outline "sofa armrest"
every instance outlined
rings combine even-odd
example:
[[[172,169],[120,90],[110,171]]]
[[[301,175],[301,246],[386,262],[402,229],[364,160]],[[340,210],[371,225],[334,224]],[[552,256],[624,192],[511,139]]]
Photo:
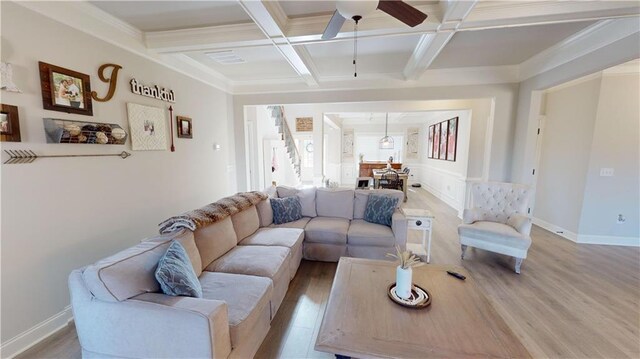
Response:
[[[509,217],[507,224],[514,228],[521,234],[528,236],[530,235],[531,228],[532,226],[532,222],[531,218],[522,214],[516,213]]]
[[[222,301],[185,297],[172,297],[156,293],[148,293],[120,302],[108,302],[99,300],[74,288],[73,277],[70,282],[75,323],[82,348],[95,353],[116,357],[139,358],[163,357],[204,358],[227,358],[231,351],[231,345],[228,320],[228,311],[226,303]]]
[[[396,210],[392,216],[392,225],[391,227],[396,241],[396,245],[400,246],[401,250],[406,250],[407,234],[407,219],[403,212]]]

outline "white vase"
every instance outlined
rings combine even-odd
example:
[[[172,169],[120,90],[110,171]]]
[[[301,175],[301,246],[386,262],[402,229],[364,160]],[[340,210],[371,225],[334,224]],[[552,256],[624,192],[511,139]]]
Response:
[[[412,277],[412,268],[404,269],[398,266],[396,272],[396,293],[399,297],[403,299],[407,299],[411,297]]]

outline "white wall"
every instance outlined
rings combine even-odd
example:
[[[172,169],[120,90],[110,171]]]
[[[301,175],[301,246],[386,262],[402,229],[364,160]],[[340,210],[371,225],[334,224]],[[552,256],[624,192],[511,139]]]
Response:
[[[469,171],[468,176],[476,176],[478,162],[480,171],[486,167],[486,178],[497,181],[508,180],[511,172],[511,151],[514,131],[515,103],[518,93],[518,84],[500,84],[492,85],[456,86],[423,88],[304,92],[300,93],[275,93],[240,95],[234,95],[234,111],[237,125],[243,123],[243,108],[248,105],[271,104],[291,104],[319,106],[318,113],[319,117],[324,112],[334,113],[341,112],[350,112],[355,103],[365,112],[403,112],[439,110],[462,110],[471,109],[474,114],[480,111],[476,106],[483,106],[485,115],[479,116],[489,128],[486,118],[493,114],[492,132],[486,134],[491,138],[491,148],[487,149],[486,156],[484,151],[477,152],[478,145],[473,138],[470,145],[474,156],[479,156],[473,167],[473,172]],[[246,166],[244,155],[239,153],[236,157],[239,182],[239,188],[245,188]],[[241,152],[244,148],[244,127],[236,125],[236,148]],[[484,139],[486,127],[481,130]],[[321,156],[321,151],[315,154]]]
[[[545,122],[542,134],[542,149],[540,163],[537,169],[538,175],[536,190],[535,207],[533,214],[536,218],[563,228],[574,233],[578,233],[578,229],[593,137],[600,87],[600,76],[574,85],[549,92],[546,96]]]
[[[125,160],[117,158],[79,158],[39,159],[31,164],[1,166],[2,246],[1,258],[2,308],[2,332],[3,356],[8,356],[55,327],[47,326],[23,336],[19,335],[59,313],[69,305],[67,278],[72,269],[79,268],[134,244],[157,232],[157,224],[168,217],[204,205],[232,192],[235,170],[229,161],[233,154],[233,125],[229,96],[221,91],[30,11],[16,4],[3,1],[1,5],[2,61],[13,63],[15,82],[25,92],[21,94],[2,92],[2,103],[19,106],[22,143],[2,143],[2,149],[30,149],[39,154],[79,154],[131,152],[133,156]],[[134,76],[140,81],[166,86],[176,92],[175,114],[193,118],[194,139],[176,139],[176,151],[132,151],[129,143],[123,146],[95,145],[45,144],[42,117],[49,117],[86,121],[117,123],[128,130],[126,101],[167,108],[166,102],[131,94],[127,82]],[[43,110],[37,61],[43,61],[91,75],[93,89],[103,95],[108,87],[97,78],[98,67],[106,62],[123,65],[115,97],[107,103],[93,102],[94,117]],[[61,325],[70,316],[67,310],[49,325]],[[214,152],[213,143],[220,143],[222,149]]]
[[[440,113],[423,124],[421,130],[421,135],[425,140],[420,152],[419,180],[426,189],[458,211],[464,210],[466,189],[468,176],[467,175],[470,158],[469,150],[470,146],[472,122],[476,120],[470,110],[464,111],[449,111]],[[458,116],[458,131],[456,161],[450,161],[428,158],[427,153],[428,129],[432,125]],[[474,135],[484,137],[483,131],[478,131]],[[473,158],[480,159],[482,151]],[[480,124],[487,122],[477,119]],[[487,129],[480,126],[481,130]]]
[[[601,242],[624,243],[640,245],[640,120],[640,74],[608,74],[605,70],[601,83],[596,120],[586,180],[578,240],[584,242]],[[600,177],[601,168],[614,168],[614,177]],[[627,217],[624,223],[617,224],[618,213]]]

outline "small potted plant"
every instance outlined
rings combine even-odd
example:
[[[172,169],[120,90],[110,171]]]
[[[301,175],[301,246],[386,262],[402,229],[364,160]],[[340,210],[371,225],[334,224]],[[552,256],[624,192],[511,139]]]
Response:
[[[387,256],[392,257],[400,261],[396,271],[396,287],[395,289],[397,296],[405,300],[411,298],[412,278],[412,267],[418,267],[425,264],[421,260],[421,259],[410,251],[402,251],[398,245],[396,245],[397,254],[388,253]]]

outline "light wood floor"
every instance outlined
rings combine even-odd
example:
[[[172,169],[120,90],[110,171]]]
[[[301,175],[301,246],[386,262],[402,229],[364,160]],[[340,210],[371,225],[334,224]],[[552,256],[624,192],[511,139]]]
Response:
[[[533,244],[522,266],[522,275],[513,273],[513,260],[507,257],[469,248],[465,261],[461,261],[456,229],[460,222],[454,210],[424,190],[411,190],[406,207],[430,209],[435,215],[431,262],[437,263],[459,264],[469,270],[492,304],[534,357],[547,358],[640,358],[640,248],[576,244],[535,226],[532,232]],[[271,328],[256,357],[261,358],[299,358],[334,357],[313,349],[336,268],[336,263],[303,262],[273,322]],[[81,358],[75,330],[71,328],[26,353],[19,358]],[[410,232],[410,241],[418,241],[418,232]]]

